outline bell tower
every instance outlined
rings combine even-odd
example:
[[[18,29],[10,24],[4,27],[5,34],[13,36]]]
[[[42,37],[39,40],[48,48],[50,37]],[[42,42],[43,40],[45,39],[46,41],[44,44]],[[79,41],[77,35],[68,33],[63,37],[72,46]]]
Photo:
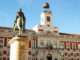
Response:
[[[45,2],[43,6],[43,11],[41,15],[41,25],[47,25],[52,26],[52,13],[51,13],[49,4],[46,2]]]

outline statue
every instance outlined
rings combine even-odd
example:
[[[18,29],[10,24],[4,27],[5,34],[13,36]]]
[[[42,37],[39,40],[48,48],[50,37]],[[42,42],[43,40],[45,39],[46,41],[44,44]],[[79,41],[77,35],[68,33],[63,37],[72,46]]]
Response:
[[[23,13],[21,7],[17,13],[16,12],[16,17],[14,23],[14,28],[13,26],[14,31],[13,29],[14,36],[15,35],[15,31],[18,30],[19,32],[19,36],[22,36],[25,30],[25,27],[26,19]]]

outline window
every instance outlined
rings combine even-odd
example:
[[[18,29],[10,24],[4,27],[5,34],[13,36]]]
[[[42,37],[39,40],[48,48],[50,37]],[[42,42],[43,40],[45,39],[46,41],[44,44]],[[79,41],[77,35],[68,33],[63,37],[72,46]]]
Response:
[[[72,45],[73,50],[76,50],[76,44],[74,42]]]
[[[40,44],[40,48],[43,48],[44,46],[44,44],[41,40]]]
[[[50,40],[48,43],[48,48],[51,49],[52,49],[52,45]]]
[[[32,48],[36,48],[36,41],[34,40],[31,41],[31,46]]]
[[[53,48],[58,48],[58,44],[60,44],[56,41],[54,41],[53,44]]]
[[[10,56],[10,51],[7,51],[7,56]]]
[[[36,41],[34,40],[31,41],[31,46],[32,48],[36,48]]]
[[[56,57],[55,60],[58,60]]]
[[[61,59],[64,60],[64,59],[65,58]]]
[[[72,56],[70,55],[72,54],[68,53],[68,57]]]
[[[62,41],[60,44],[60,48],[63,49],[64,49],[64,43]]]
[[[62,51],[61,56],[64,57],[64,53]]]
[[[80,44],[78,44],[78,48],[80,51]]]
[[[70,43],[67,43],[66,46],[67,50],[70,50]]]
[[[10,48],[10,45],[8,43],[10,40],[9,38],[7,41],[7,49],[8,48]]]
[[[50,17],[48,15],[47,20],[49,23],[50,21]]]
[[[31,60],[31,57],[28,57],[28,60]]]
[[[0,40],[0,43],[4,42],[2,41],[4,40]]]
[[[36,48],[36,41],[34,41],[34,48]]]
[[[9,60],[9,58],[6,59]]]
[[[33,59],[36,60],[36,58]]]
[[[0,39],[0,48],[3,48],[3,39]]]
[[[74,53],[73,56],[76,57],[76,53]]]
[[[80,58],[80,54],[79,52],[79,56]]]
[[[33,60],[33,58],[31,59]]]
[[[2,51],[0,51],[0,56],[2,56]]]
[[[34,48],[34,41],[31,41],[31,47]]]

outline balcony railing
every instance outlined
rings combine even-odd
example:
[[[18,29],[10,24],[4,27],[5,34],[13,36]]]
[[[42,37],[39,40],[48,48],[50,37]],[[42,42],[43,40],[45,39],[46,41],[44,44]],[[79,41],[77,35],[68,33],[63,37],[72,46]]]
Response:
[[[47,47],[49,48],[43,47],[39,47],[36,49],[45,50],[64,50],[64,48],[53,48]]]
[[[32,54],[32,56],[36,56],[36,54]]]

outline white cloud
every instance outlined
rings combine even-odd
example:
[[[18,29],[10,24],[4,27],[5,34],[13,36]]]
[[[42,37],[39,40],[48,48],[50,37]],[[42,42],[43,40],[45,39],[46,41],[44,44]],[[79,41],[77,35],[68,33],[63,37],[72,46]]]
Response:
[[[17,0],[19,4],[23,6],[25,5],[29,6],[30,4],[31,6],[32,0]]]
[[[0,11],[0,15],[2,15],[8,19],[12,20],[12,18],[2,11]]]

